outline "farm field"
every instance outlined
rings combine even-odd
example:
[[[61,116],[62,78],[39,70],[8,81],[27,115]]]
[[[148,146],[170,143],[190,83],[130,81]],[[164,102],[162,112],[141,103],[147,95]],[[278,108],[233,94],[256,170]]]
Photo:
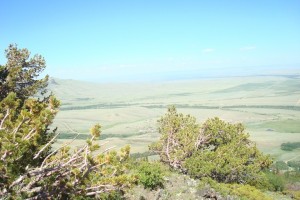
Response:
[[[208,118],[217,116],[222,119],[233,123],[242,122],[246,126],[251,138],[263,152],[268,153],[277,160],[287,161],[292,160],[300,160],[300,148],[292,151],[284,151],[280,149],[281,143],[292,142],[300,142],[300,75],[277,75],[275,76],[260,76],[215,78],[196,80],[174,81],[155,83],[130,83],[98,84],[71,80],[51,79],[49,89],[61,100],[62,105],[53,125],[61,133],[53,148],[57,148],[80,133],[71,145],[76,146],[83,144],[88,136],[88,130],[94,123],[100,123],[102,127],[102,138],[100,143],[108,142],[105,146],[113,146],[117,149],[127,144],[131,145],[132,153],[147,151],[150,143],[157,140],[159,135],[156,129],[156,122],[166,111],[167,105],[176,105],[179,112],[195,116],[200,124]]]

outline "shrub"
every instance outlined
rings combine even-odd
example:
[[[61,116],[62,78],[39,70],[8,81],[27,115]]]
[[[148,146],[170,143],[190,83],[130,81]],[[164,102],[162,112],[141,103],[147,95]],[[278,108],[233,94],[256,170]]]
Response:
[[[203,178],[200,187],[203,187],[203,185],[207,184],[218,192],[222,194],[224,196],[228,196],[228,195],[232,196],[236,196],[240,198],[238,199],[257,200],[271,200],[271,198],[267,197],[262,191],[254,187],[247,184],[245,185],[239,184],[235,184],[237,183],[231,184],[219,183],[216,181],[210,178]]]
[[[285,195],[288,195],[292,197],[292,199],[299,200],[300,200],[300,191],[299,190],[297,191],[291,190],[287,190],[283,192]]]
[[[140,183],[146,188],[150,188],[151,190],[156,189],[160,187],[163,187],[164,180],[163,178],[165,174],[165,173],[161,164],[157,162],[155,162],[151,163],[146,161],[142,161],[138,167],[138,178]]]
[[[149,149],[159,153],[161,161],[167,164],[173,168],[182,172],[187,173],[197,178],[209,177],[218,181],[228,183],[239,183],[255,185],[262,185],[266,180],[262,171],[270,166],[272,162],[269,156],[265,156],[257,149],[255,144],[249,140],[249,134],[245,132],[245,127],[241,124],[231,124],[216,118],[209,119],[201,126],[196,123],[196,119],[189,115],[185,115],[178,113],[175,107],[171,106],[168,111],[158,122],[158,129],[161,136],[158,142],[151,145]]]
[[[300,172],[300,161],[289,161],[288,160],[287,165],[292,168],[296,171]]]
[[[265,173],[269,183],[270,183],[268,189],[272,191],[283,191],[284,189],[285,182],[284,181],[284,177],[281,176],[281,175],[270,172],[267,172]]]
[[[272,166],[273,169],[274,167],[276,171],[283,170],[288,170],[289,168],[287,164],[283,161],[276,161]]]

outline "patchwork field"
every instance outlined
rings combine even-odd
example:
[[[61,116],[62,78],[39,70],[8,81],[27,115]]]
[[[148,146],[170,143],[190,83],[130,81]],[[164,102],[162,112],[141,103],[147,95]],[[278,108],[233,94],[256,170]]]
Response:
[[[96,84],[70,80],[51,79],[49,88],[63,103],[53,125],[58,127],[60,134],[59,138],[54,147],[57,148],[64,143],[69,141],[80,133],[72,145],[76,146],[83,144],[88,135],[89,128],[96,123],[101,123],[103,132],[100,143],[108,142],[105,146],[116,146],[117,149],[127,144],[131,144],[132,152],[144,152],[148,150],[148,145],[159,137],[156,128],[156,122],[166,111],[167,105],[176,105],[179,112],[195,116],[200,123],[211,117],[217,117],[234,123],[241,122],[245,124],[252,140],[256,141],[258,147],[278,160],[300,160],[300,148],[292,151],[284,151],[280,149],[281,144],[287,142],[300,142],[300,75],[288,76],[268,76],[234,77],[209,79],[152,83]]]

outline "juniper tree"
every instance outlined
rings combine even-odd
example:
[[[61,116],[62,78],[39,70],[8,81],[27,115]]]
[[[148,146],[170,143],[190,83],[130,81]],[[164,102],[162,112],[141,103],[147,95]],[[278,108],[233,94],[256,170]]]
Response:
[[[160,156],[161,161],[182,172],[187,173],[195,177],[200,178],[207,177],[221,182],[232,183],[246,183],[254,185],[259,184],[265,181],[264,175],[262,174],[262,170],[268,168],[272,162],[270,158],[264,155],[258,150],[253,142],[249,140],[249,134],[245,132],[245,127],[241,124],[231,124],[223,121],[218,118],[209,119],[201,125],[197,124],[195,118],[189,115],[184,115],[177,112],[176,108],[173,106],[168,108],[168,112],[158,121],[158,130],[161,135],[160,140],[150,146],[150,150],[157,152]]]
[[[206,141],[206,137],[200,133],[200,126],[196,122],[196,118],[190,115],[183,115],[182,113],[178,113],[175,106],[170,106],[167,112],[158,122],[158,130],[161,135],[160,140],[154,143],[149,146],[151,151],[157,152],[160,156],[161,161],[168,164],[172,167],[181,171],[185,171],[183,168],[183,162],[189,157]]]
[[[206,143],[199,148],[191,157],[186,160],[185,167],[192,176],[200,178],[205,177],[209,177],[220,182],[231,183],[238,183],[254,185],[264,184],[266,180],[262,170],[269,168],[272,163],[270,157],[262,154],[257,148],[254,142],[249,139],[249,134],[245,132],[244,126],[240,123],[234,124],[228,123],[218,118],[207,119],[202,126],[202,131],[208,139]]]

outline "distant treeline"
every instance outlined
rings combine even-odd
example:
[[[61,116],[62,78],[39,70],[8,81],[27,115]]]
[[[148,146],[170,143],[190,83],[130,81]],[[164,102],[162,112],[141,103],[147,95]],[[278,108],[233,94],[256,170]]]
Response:
[[[98,104],[82,106],[75,106],[61,107],[60,110],[78,110],[95,109],[100,109],[117,108],[121,108],[130,106],[139,105],[137,104],[124,104],[126,103],[122,104],[122,103],[120,104]]]
[[[157,155],[159,154],[154,152],[148,151],[141,153],[134,153],[130,154],[131,158],[139,159],[140,158],[147,158],[149,156]]]
[[[178,108],[186,108],[203,109],[225,109],[242,108],[257,108],[272,109],[276,109],[293,110],[299,110],[300,112],[300,106],[288,106],[264,105],[241,105],[223,106],[212,106],[194,105],[181,104],[177,105],[178,104],[174,105]],[[141,107],[152,108],[165,108],[165,106],[159,105],[150,105],[148,106],[143,106]]]
[[[178,108],[183,108],[204,109],[225,109],[246,108],[255,108],[270,109],[274,109],[293,110],[300,111],[300,106],[279,105],[242,105],[222,106],[214,106],[196,105],[180,104],[176,104],[174,105]],[[168,106],[166,105],[152,105],[132,104],[121,103],[119,104],[99,104],[83,106],[75,106],[61,107],[60,110],[77,110],[96,109],[100,109],[117,108],[121,108],[131,106],[139,106],[147,108],[165,108]]]
[[[126,138],[134,136],[137,136],[145,134],[145,132],[137,132],[139,133],[135,133],[119,134],[101,134],[100,136],[100,140],[106,139],[109,138]],[[76,139],[80,139],[85,140],[91,137],[89,134],[79,134],[78,137],[76,133],[63,133],[58,136],[58,139],[72,139],[76,137]]]
[[[293,151],[295,149],[300,148],[300,142],[288,142],[286,143],[282,143],[281,145],[281,149],[285,151]]]

